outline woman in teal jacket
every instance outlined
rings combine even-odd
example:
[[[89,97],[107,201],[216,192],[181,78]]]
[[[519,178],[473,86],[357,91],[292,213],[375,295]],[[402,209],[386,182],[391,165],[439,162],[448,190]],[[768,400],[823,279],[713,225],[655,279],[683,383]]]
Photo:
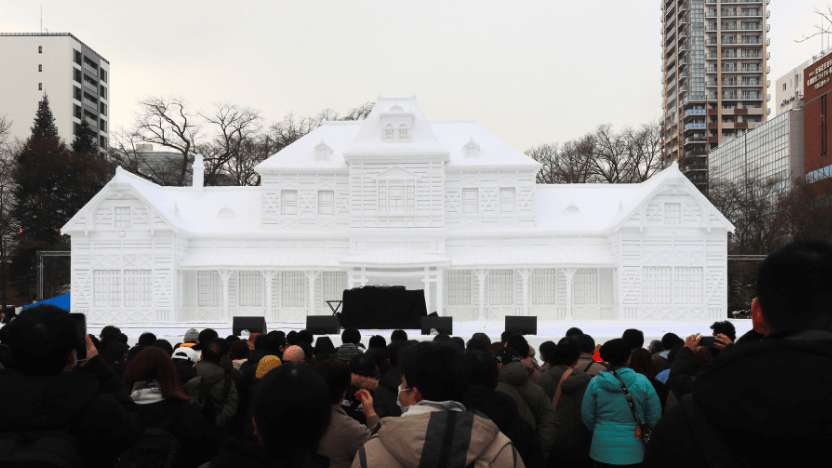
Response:
[[[601,371],[589,384],[585,393],[581,409],[582,421],[593,434],[589,456],[596,462],[596,466],[613,465],[637,465],[642,462],[645,450],[642,440],[636,438],[636,421],[619,383],[617,378],[610,372]],[[648,379],[629,368],[630,346],[623,338],[606,342],[600,351],[601,356],[621,378],[632,397],[641,422],[652,428],[656,425],[661,415],[660,400]]]

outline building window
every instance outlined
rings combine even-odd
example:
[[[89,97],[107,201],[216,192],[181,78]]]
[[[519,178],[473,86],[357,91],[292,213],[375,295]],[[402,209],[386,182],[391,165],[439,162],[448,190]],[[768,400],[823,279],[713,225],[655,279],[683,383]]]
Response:
[[[121,272],[118,270],[94,270],[93,275],[93,285],[94,307],[118,307],[121,303]]]
[[[512,305],[514,301],[514,270],[491,270],[488,275],[488,305]]]
[[[302,272],[281,272],[281,303],[282,307],[304,307],[306,296],[308,292],[306,288],[305,279],[305,274]]]
[[[103,69],[100,69],[100,77],[101,81],[106,83],[107,81],[107,71]]]
[[[130,215],[131,215],[129,207],[115,207],[115,228],[121,229],[125,229],[130,228],[131,220]]]
[[[73,108],[74,112],[73,113],[74,117],[80,120],[82,117],[82,110],[80,106],[76,105],[74,105]]]
[[[76,50],[73,49],[74,55],[74,62],[79,65],[81,65],[82,61],[82,55],[80,51]]]
[[[38,46],[38,53],[42,53],[42,46]]]
[[[101,132],[106,133],[107,133],[107,124],[106,120],[102,119],[98,119],[100,120],[100,124],[99,128]]]
[[[820,110],[821,110],[820,122],[821,126],[821,156],[825,156],[827,153],[828,135],[827,131],[828,125],[828,114],[827,101],[828,93],[821,96]]]
[[[318,213],[321,215],[334,215],[334,191],[318,191]]]
[[[345,272],[322,272],[322,307],[328,310],[327,300],[341,300],[347,285],[347,276]]]
[[[42,90],[42,83],[39,83],[38,85],[38,89],[39,91]]]
[[[515,200],[515,188],[500,188],[500,212],[507,213],[514,212],[516,207]]]
[[[402,141],[408,141],[409,139],[409,132],[407,126],[403,125],[402,124],[399,128],[399,140]]]
[[[297,215],[297,190],[281,190],[281,213],[284,215]]]
[[[107,88],[102,85],[100,87],[100,97],[103,99],[107,99]]]
[[[82,93],[81,89],[77,87],[73,87],[73,92],[74,92],[73,96],[75,100],[80,101],[82,100]]]
[[[574,273],[573,280],[573,304],[580,305],[598,304],[598,269],[579,269]]]
[[[104,103],[100,103],[99,108],[100,113],[105,116],[107,115],[107,105]]]
[[[41,72],[42,72],[42,64],[39,64],[38,67],[38,71]]]
[[[383,213],[402,213],[415,211],[415,185],[380,185],[378,189],[379,211]]]
[[[385,129],[385,140],[388,141],[393,141],[394,139],[394,129],[392,125],[387,125]]]
[[[197,271],[197,281],[198,297],[197,303],[198,307],[219,307],[221,302],[221,293],[222,295],[220,280],[218,273],[214,271]]]
[[[478,195],[478,189],[474,188],[463,189],[463,213],[470,214],[478,213],[479,204]]]
[[[263,306],[264,288],[264,278],[260,272],[256,271],[242,271],[238,273],[238,302],[239,306],[246,306],[259,307]]]
[[[471,270],[452,270],[448,272],[448,305],[471,305],[472,301],[472,275]]]
[[[672,267],[643,267],[643,297],[642,302],[646,304],[671,304]]]
[[[82,74],[80,70],[73,68],[73,78],[76,82],[81,83],[82,81]]]
[[[530,278],[531,291],[530,292],[532,305],[556,305],[557,303],[558,270],[554,269],[539,269],[533,271]]]
[[[680,224],[681,218],[681,207],[679,203],[664,203],[664,224],[675,225]]]
[[[125,270],[124,275],[124,303],[125,307],[150,307],[152,304],[152,295],[151,270]]]

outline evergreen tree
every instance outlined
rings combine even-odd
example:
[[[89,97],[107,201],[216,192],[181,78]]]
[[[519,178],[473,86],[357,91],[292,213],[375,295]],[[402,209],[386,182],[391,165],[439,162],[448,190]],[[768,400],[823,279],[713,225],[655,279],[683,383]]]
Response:
[[[93,155],[97,153],[97,134],[90,126],[87,119],[82,119],[80,130],[75,136],[71,146],[72,151],[76,153],[80,153],[89,155]]]
[[[11,262],[11,276],[20,295],[33,299],[35,294],[35,259],[37,250],[68,250],[68,241],[61,236],[59,229],[72,215],[66,210],[67,191],[69,150],[59,137],[54,118],[50,109],[48,97],[44,95],[38,107],[31,134],[16,157],[13,174],[14,184],[14,198],[18,201],[12,215],[18,228],[15,239]],[[51,286],[68,283],[68,261],[60,258],[50,262],[50,271],[45,272],[45,279]],[[45,285],[45,292],[54,289]]]

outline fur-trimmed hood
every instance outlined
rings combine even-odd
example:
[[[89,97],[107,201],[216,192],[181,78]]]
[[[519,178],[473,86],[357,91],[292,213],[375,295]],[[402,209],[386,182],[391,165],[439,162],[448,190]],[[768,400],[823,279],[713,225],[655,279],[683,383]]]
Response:
[[[379,383],[379,379],[374,378],[360,375],[353,373],[351,385],[357,388],[366,390],[372,394],[375,390]]]

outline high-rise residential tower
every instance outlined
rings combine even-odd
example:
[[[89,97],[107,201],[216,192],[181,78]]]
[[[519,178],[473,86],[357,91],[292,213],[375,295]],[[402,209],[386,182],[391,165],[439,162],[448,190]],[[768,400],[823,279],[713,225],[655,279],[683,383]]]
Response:
[[[748,129],[761,125],[767,118],[769,97],[766,92],[769,54],[767,50],[768,12],[766,7],[770,0],[662,0],[662,30],[663,116],[662,120],[663,142],[663,166],[667,166],[676,160],[687,177],[701,189],[707,188],[708,152],[726,138],[733,137]]]
[[[99,148],[106,149],[108,145],[110,88],[110,66],[107,60],[70,33],[0,33],[0,109],[0,113],[13,122],[11,128],[12,136],[22,140],[28,137],[40,100],[45,93],[49,96],[50,106],[61,138],[70,144],[80,128],[82,119],[86,119],[92,129],[98,133]]]

